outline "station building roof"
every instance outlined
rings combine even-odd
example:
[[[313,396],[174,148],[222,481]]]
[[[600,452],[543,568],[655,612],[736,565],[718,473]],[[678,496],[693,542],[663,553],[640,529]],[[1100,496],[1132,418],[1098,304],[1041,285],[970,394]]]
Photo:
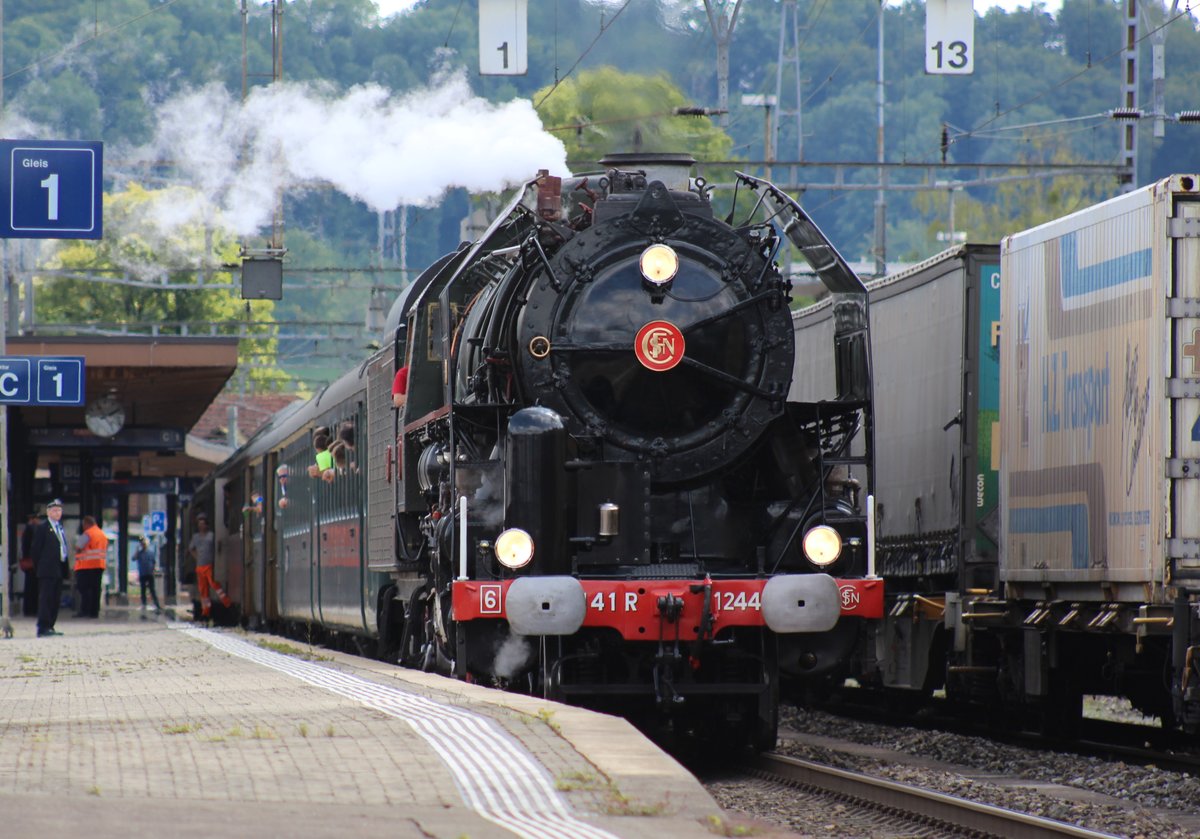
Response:
[[[29,432],[28,443],[38,450],[39,465],[45,466],[85,449],[95,457],[111,458],[114,477],[124,474],[149,477],[197,477],[210,473],[212,462],[191,457],[184,451],[184,440],[225,386],[237,367],[237,337],[160,336],[36,336],[9,336],[6,351],[9,355],[48,356],[81,356],[85,358],[85,407],[44,407],[10,406],[10,412],[19,411],[21,425]],[[120,432],[110,439],[100,439],[88,430],[85,420],[86,405],[110,393],[125,410],[125,423]]]

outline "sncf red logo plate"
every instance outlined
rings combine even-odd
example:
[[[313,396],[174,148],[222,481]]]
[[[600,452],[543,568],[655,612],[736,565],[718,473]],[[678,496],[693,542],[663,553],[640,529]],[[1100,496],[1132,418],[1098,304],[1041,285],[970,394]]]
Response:
[[[645,324],[636,335],[634,345],[635,354],[639,362],[648,369],[657,372],[667,371],[675,367],[683,359],[685,352],[685,339],[680,329],[668,321],[656,320]]]

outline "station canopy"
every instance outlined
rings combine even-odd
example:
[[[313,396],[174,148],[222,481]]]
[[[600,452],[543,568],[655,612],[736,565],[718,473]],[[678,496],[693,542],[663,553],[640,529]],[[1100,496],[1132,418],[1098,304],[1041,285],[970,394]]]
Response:
[[[10,427],[37,456],[39,467],[74,458],[87,451],[93,458],[111,459],[113,478],[123,476],[178,478],[206,476],[212,469],[212,460],[187,453],[186,436],[220,393],[236,369],[238,339],[225,337],[129,336],[107,337],[16,336],[8,338],[6,354],[28,356],[81,356],[86,359],[85,400],[84,407],[43,407],[9,406]],[[110,437],[99,437],[88,429],[84,412],[101,397],[109,397],[123,409],[124,419],[119,431]]]

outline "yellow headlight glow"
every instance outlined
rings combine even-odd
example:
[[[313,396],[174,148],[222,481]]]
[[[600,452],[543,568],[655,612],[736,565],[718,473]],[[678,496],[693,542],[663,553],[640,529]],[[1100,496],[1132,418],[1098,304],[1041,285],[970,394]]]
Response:
[[[495,555],[500,563],[510,569],[518,569],[525,566],[531,561],[534,551],[534,545],[531,536],[525,531],[518,528],[512,528],[502,532],[496,540],[494,548]]]
[[[842,547],[842,540],[837,531],[826,525],[820,525],[813,528],[806,533],[803,540],[803,550],[806,556],[810,561],[819,566],[826,566],[836,561],[840,554]]]
[[[679,263],[678,255],[672,248],[664,244],[654,244],[645,249],[640,258],[640,268],[643,275],[646,280],[656,285],[662,285],[672,280],[678,271]]]

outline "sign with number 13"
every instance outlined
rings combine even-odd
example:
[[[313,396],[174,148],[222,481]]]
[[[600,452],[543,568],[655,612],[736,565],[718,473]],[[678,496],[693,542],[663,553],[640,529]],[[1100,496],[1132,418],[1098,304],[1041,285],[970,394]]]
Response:
[[[973,40],[975,18],[972,0],[926,0],[926,37],[925,66],[926,74],[973,74],[974,51]]]

